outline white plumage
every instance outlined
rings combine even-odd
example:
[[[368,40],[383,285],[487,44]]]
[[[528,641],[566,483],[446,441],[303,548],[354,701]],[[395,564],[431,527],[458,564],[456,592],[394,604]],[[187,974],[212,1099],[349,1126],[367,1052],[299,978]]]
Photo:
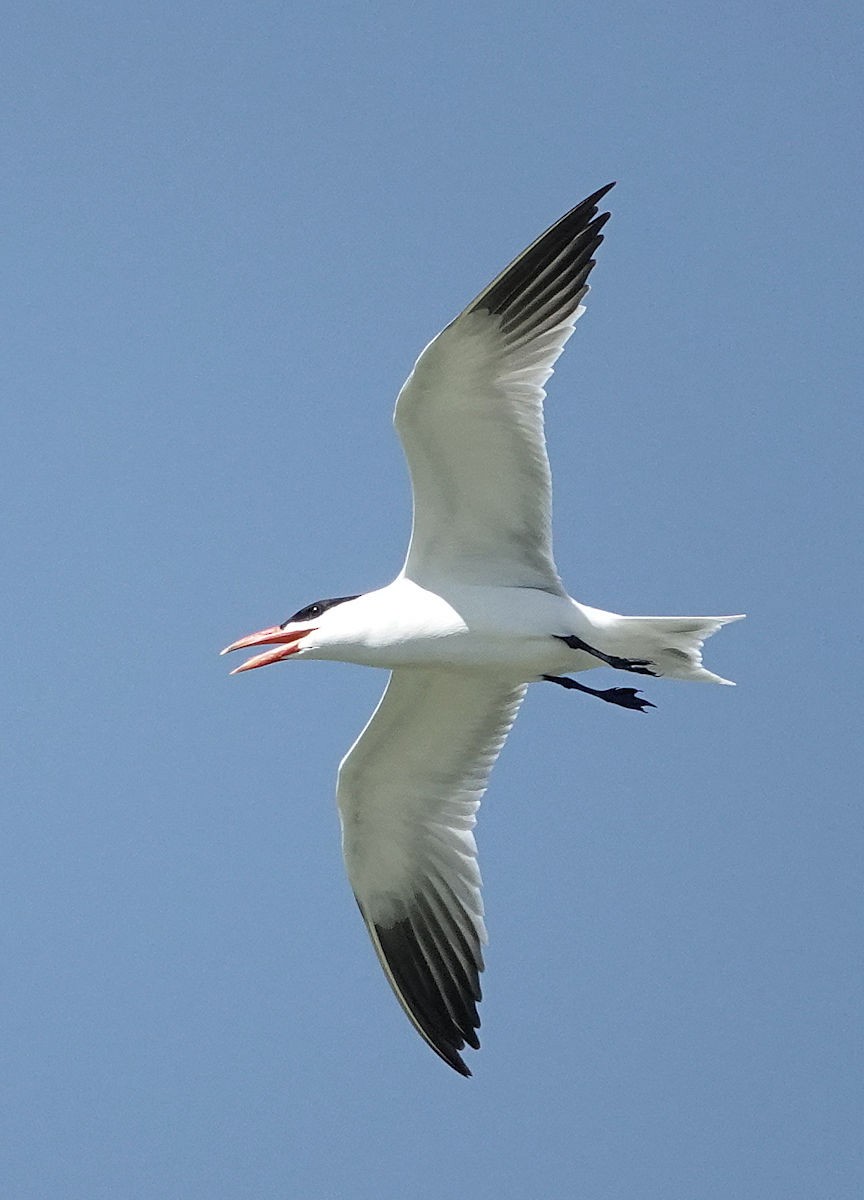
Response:
[[[567,595],[554,564],[551,529],[551,482],[543,428],[544,386],[576,324],[608,213],[596,213],[609,184],[565,215],[505,269],[422,353],[399,395],[394,420],[409,463],[415,516],[406,562],[394,582],[376,592],[315,602],[282,623],[236,641],[224,651],[263,645],[276,647],[246,661],[237,672],[292,657],[332,659],[391,669],[390,681],[370,721],[340,765],[337,791],[347,872],[385,974],[415,1028],[444,1060],[462,1074],[470,1074],[460,1053],[466,1043],[476,1048],[485,931],[473,826],[488,777],[530,682],[548,680],[632,710],[651,707],[633,688],[593,689],[569,677],[602,664],[637,674],[729,683],[701,666],[702,641],[735,617],[626,617],[581,605]]]

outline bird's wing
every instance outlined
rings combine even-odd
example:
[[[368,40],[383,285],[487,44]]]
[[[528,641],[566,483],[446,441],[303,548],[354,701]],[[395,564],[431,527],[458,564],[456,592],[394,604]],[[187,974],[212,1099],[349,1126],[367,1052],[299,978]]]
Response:
[[[414,505],[413,531],[403,574],[425,587],[447,582],[520,586],[563,592],[553,558],[551,531],[551,482],[543,426],[544,386],[582,311],[588,279],[609,213],[597,215],[598,203],[613,184],[607,185],[566,214],[508,266],[421,354],[398,397],[394,419],[410,468]]]
[[[340,766],[337,792],[347,873],[384,972],[409,1019],[432,1048],[459,1073],[471,1074],[459,1053],[466,1042],[477,1049],[479,974],[483,968],[481,946],[486,940],[473,826],[488,777],[517,713],[526,688],[476,672],[441,669],[402,669],[394,671],[374,715]]]

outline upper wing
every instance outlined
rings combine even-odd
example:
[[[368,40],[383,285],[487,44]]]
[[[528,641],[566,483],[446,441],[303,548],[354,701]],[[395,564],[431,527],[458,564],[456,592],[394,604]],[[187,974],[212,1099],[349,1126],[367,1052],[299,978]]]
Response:
[[[481,946],[486,940],[473,825],[489,774],[518,711],[526,685],[513,686],[482,674],[440,669],[403,669],[394,671],[374,715],[340,766],[337,793],[342,826],[343,850],[349,878],[385,974],[410,1020],[431,1047],[452,1067],[466,1076],[470,1073],[459,1053],[466,1042],[478,1049],[476,1004],[480,999],[479,974],[483,968]]]
[[[544,385],[584,309],[581,303],[608,213],[597,215],[598,203],[613,184],[607,185],[565,215],[507,267],[421,354],[398,397],[394,419],[410,468],[414,502],[413,532],[403,573],[425,587],[448,581],[533,587],[563,592],[553,558],[551,534],[551,482],[543,428]]]

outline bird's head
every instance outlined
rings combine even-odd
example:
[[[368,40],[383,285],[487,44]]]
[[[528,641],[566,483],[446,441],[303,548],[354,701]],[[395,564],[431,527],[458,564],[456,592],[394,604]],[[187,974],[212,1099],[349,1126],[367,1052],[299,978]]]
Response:
[[[300,653],[312,646],[307,640],[318,630],[327,611],[345,602],[357,599],[357,595],[319,600],[301,609],[281,624],[261,630],[241,638],[226,647],[221,653],[225,654],[235,650],[261,646],[274,646],[275,648],[253,656],[232,671],[232,675],[274,663]]]

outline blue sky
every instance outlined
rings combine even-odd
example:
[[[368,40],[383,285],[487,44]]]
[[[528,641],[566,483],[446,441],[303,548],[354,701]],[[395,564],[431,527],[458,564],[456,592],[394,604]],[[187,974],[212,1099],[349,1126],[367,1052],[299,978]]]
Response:
[[[2,408],[5,648],[0,1026],[3,1194],[21,1200],[368,1198],[583,1196],[591,1200],[846,1200],[861,1190],[861,366],[861,15],[853,4],[649,4],[288,5],[42,3],[7,14],[2,50]],[[333,794],[336,763],[368,716],[385,680],[374,672],[328,663],[290,665],[230,680],[219,647],[318,598],[380,586],[398,570],[410,526],[409,486],[389,417],[396,392],[420,348],[519,250],[571,205],[612,178],[619,180],[588,310],[552,381],[548,413],[559,567],[577,598],[622,612],[749,612],[709,645],[708,665],[740,683],[736,690],[652,681],[645,718],[551,688],[534,687],[495,772],[478,827],[491,941],[474,1080],[448,1072],[410,1029],[380,974],[342,872]]]

